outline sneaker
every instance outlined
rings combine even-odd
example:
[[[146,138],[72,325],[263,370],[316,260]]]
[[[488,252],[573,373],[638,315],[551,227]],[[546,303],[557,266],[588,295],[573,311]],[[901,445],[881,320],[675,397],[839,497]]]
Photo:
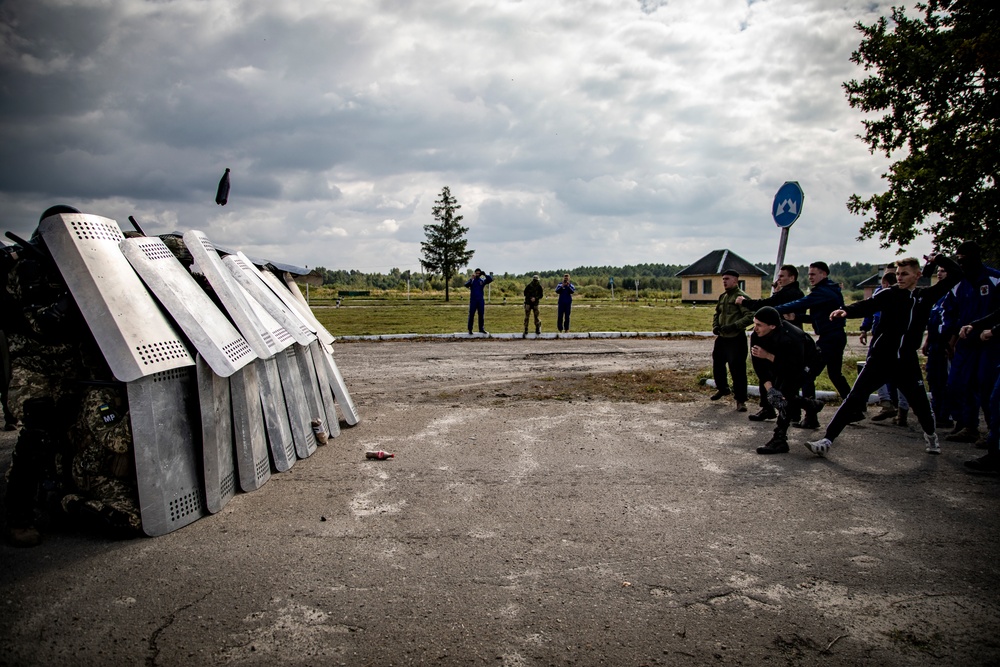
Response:
[[[940,442],[937,434],[935,433],[930,434],[924,433],[924,438],[927,445],[925,451],[930,454],[938,455],[941,453]]]
[[[739,402],[739,400],[736,404],[736,411],[744,413],[748,411],[746,407],[745,402]]]
[[[777,417],[777,413],[771,408],[762,408],[757,412],[749,415],[748,418],[751,421],[759,422],[778,418]]]
[[[889,419],[897,415],[897,407],[892,405],[891,403],[883,403],[881,407],[881,411],[877,414],[871,417],[871,421],[878,422]]]
[[[484,329],[479,329],[479,333],[486,335],[487,335],[490,333]]]
[[[468,332],[469,335],[473,335],[473,330],[471,329],[469,329]]]
[[[709,399],[713,401],[716,401],[722,398],[731,394],[731,390],[727,389],[720,389],[714,394]]]
[[[980,438],[980,434],[978,428],[972,427],[965,427],[952,434],[945,437],[945,440],[950,442],[969,443],[975,443]]]
[[[815,441],[807,441],[805,444],[806,448],[815,454],[820,457],[824,457],[832,445],[832,442],[825,437]]]
[[[765,455],[785,453],[789,453],[789,447],[786,440],[783,439],[779,440],[772,437],[772,439],[764,445],[756,449],[756,452],[761,455]]]
[[[24,548],[37,546],[41,541],[41,536],[38,530],[33,526],[8,528],[8,539],[11,545],[15,547],[22,547]]]
[[[800,421],[794,422],[791,425],[796,428],[814,430],[820,428],[821,425],[815,415],[808,415]]]
[[[969,473],[982,474],[996,475],[1000,474],[1000,456],[988,454],[985,456],[965,462],[964,465]]]

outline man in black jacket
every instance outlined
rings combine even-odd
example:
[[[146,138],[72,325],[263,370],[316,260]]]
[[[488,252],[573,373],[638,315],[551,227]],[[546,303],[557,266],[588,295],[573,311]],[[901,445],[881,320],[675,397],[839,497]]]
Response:
[[[767,306],[758,310],[754,316],[754,327],[750,339],[750,353],[761,384],[763,395],[778,419],[771,440],[756,450],[758,454],[775,454],[788,452],[787,431],[790,421],[789,412],[804,410],[807,416],[814,420],[823,406],[822,402],[799,396],[802,383],[810,372],[810,367],[820,363],[820,353],[811,337],[802,330],[783,320],[774,308]]]
[[[763,299],[751,299],[737,296],[736,302],[754,311],[764,307],[773,307],[803,298],[804,294],[798,283],[798,269],[793,265],[787,264],[780,267],[776,280],[773,286],[774,291],[772,295]],[[751,421],[763,421],[776,418],[777,414],[768,402],[762,379],[759,383],[760,410],[748,416]],[[761,375],[759,358],[751,357],[752,366],[759,379]],[[803,325],[798,321],[790,321],[791,324],[801,329]],[[797,421],[797,417],[792,421]]]
[[[897,285],[882,291],[872,297],[833,311],[829,316],[833,320],[862,317],[881,311],[881,316],[873,332],[866,363],[849,394],[827,427],[824,438],[804,443],[809,450],[820,456],[826,455],[835,439],[867,400],[871,392],[890,380],[906,398],[919,421],[927,444],[926,451],[931,454],[940,454],[940,447],[935,428],[935,418],[927,398],[917,354],[932,305],[961,280],[961,270],[955,262],[940,254],[930,253],[924,271],[928,276],[938,264],[947,270],[947,277],[927,289],[915,287],[921,275],[917,258],[907,258],[896,262]]]

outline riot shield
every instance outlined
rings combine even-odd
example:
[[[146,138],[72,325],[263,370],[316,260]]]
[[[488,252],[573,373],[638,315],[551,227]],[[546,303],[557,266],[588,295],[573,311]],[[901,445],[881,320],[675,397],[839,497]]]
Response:
[[[234,495],[236,490],[233,448],[233,435],[230,385],[229,380],[216,374],[199,354],[197,360],[197,373],[202,430],[203,460],[206,506],[210,513],[218,513]]]
[[[238,329],[259,358],[264,359],[271,357],[285,346],[273,338],[268,330],[264,329],[258,319],[253,316],[251,308],[229,272],[223,265],[216,249],[202,232],[193,230],[183,233],[183,241],[194,259],[195,264],[204,275]]]
[[[119,246],[128,261],[216,374],[227,378],[236,371],[257,358],[252,348],[162,241],[155,237],[125,238]]]
[[[275,468],[278,472],[284,472],[291,468],[297,459],[288,413],[276,359],[257,360],[260,394],[268,443]]]
[[[143,530],[149,536],[163,535],[193,522],[205,514],[196,437],[192,425],[198,423],[194,374],[192,368],[180,368],[156,373],[127,383],[127,389],[135,455],[139,499]]]
[[[223,262],[236,280],[295,340],[300,345],[307,345],[316,339],[315,334],[306,327],[302,319],[297,315],[289,310],[273,292],[267,287],[255,266],[241,255],[229,255],[223,258]]]
[[[271,478],[270,463],[264,431],[264,420],[256,364],[251,364],[239,370],[229,378],[233,409],[233,429],[240,486],[243,491],[248,492],[258,489]]]
[[[313,416],[311,412],[311,403],[306,396],[299,366],[296,357],[296,346],[291,346],[274,357],[278,367],[292,434],[296,452],[299,458],[306,458],[314,452],[317,446],[311,423]]]
[[[45,218],[39,225],[39,232],[98,344],[115,378],[125,383],[177,368],[194,366],[195,361],[178,332],[160,309],[118,247],[124,237],[116,222],[99,216],[84,214],[61,214]]]

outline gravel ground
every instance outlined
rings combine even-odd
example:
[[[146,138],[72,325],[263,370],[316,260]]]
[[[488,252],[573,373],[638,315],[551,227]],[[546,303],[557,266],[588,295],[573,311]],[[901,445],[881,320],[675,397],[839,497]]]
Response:
[[[752,450],[769,438],[770,425],[750,423],[729,401],[709,402],[706,389],[641,403],[603,392],[538,392],[541,387],[581,385],[589,377],[657,368],[694,373],[708,365],[711,339],[496,340],[339,343],[336,356],[364,420],[253,493],[236,496],[221,512],[161,538],[113,542],[70,532],[53,532],[35,549],[0,548],[3,603],[0,607],[0,665],[387,665],[391,664],[602,665],[843,665],[1000,665],[1000,567],[998,563],[1000,479],[966,475],[961,462],[977,454],[969,445],[946,446],[941,457],[928,456],[918,431],[877,423],[848,428],[826,459],[815,458],[797,442],[786,456],[761,457]],[[2,434],[0,468],[8,466],[13,435]],[[390,462],[364,460],[370,448],[397,453]]]

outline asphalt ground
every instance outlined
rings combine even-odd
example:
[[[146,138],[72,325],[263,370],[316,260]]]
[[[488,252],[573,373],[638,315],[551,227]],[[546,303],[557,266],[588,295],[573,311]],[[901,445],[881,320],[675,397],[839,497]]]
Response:
[[[679,665],[1000,665],[1000,517],[1000,478],[969,476],[961,464],[978,453],[968,445],[945,445],[941,457],[927,455],[918,429],[870,423],[847,429],[826,458],[813,457],[797,440],[788,454],[764,457],[753,450],[769,438],[771,425],[751,423],[728,400],[709,402],[707,389],[671,393],[668,400],[625,400],[613,390],[571,391],[606,375],[664,368],[694,374],[709,364],[711,339],[614,339],[351,342],[336,345],[336,357],[363,419],[287,472],[274,475],[259,491],[234,497],[222,511],[162,537],[113,542],[67,529],[50,530],[36,549],[0,548],[0,664],[5,665]],[[8,467],[14,435],[2,434],[0,468]],[[366,449],[395,452],[390,461],[365,460]],[[793,432],[799,441],[818,432]]]

